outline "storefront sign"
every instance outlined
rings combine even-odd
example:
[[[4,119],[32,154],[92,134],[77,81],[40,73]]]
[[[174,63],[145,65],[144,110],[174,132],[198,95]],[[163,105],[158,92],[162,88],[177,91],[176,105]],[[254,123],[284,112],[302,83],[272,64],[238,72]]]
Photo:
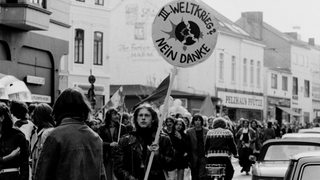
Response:
[[[289,107],[291,106],[291,102],[290,99],[279,98],[273,97],[267,97],[267,101],[268,105],[273,105],[285,107]]]
[[[218,93],[218,97],[222,99],[223,106],[224,105],[228,107],[238,108],[249,109],[256,109],[263,110],[264,100],[263,96],[259,96],[243,94],[233,93],[227,92],[223,92],[219,91]]]
[[[33,102],[46,103],[51,103],[51,97],[49,96],[36,94],[32,94],[31,97],[31,98]]]
[[[36,76],[27,75],[26,78],[26,83],[34,84],[39,85],[44,85],[45,83],[45,78]]]
[[[188,67],[202,62],[208,58],[212,53],[215,47],[217,40],[217,28],[218,24],[215,17],[212,14],[207,6],[197,1],[189,0],[177,0],[169,3],[160,9],[154,20],[152,28],[152,35],[154,46],[162,57],[169,63],[175,66],[184,67]]]

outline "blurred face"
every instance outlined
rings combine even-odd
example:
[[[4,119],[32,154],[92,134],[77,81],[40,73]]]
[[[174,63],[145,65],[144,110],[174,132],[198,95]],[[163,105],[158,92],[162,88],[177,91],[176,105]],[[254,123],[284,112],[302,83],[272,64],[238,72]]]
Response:
[[[111,115],[112,122],[113,121],[118,122],[120,118],[119,119],[119,114],[115,112],[114,111]]]
[[[248,127],[249,126],[249,122],[245,121],[243,124],[244,127]]]
[[[173,127],[174,124],[175,123],[170,120],[169,119],[166,123],[166,126],[171,127]]]
[[[194,125],[197,129],[198,128],[202,127],[201,120],[199,118],[194,121]]]
[[[152,116],[151,114],[147,109],[144,108],[140,109],[140,110],[137,116],[137,122],[141,129],[142,128],[147,128],[151,127],[152,123]]]
[[[176,123],[175,128],[177,131],[180,131],[183,127],[182,121],[181,123],[180,121]]]

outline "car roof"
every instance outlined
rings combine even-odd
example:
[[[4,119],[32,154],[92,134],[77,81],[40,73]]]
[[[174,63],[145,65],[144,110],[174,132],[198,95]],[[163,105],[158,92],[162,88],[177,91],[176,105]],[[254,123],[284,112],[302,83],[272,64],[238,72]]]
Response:
[[[288,143],[288,144],[295,143],[295,142],[298,143],[305,143],[303,142],[309,143],[307,142],[312,143],[316,143],[320,144],[320,142],[318,138],[310,138],[301,140],[301,138],[297,137],[296,138],[292,137],[293,138],[285,139],[271,139],[266,141],[263,145],[279,144],[283,144]]]
[[[313,157],[315,156],[320,157],[320,151],[307,151],[309,152],[305,152],[299,153],[293,156],[291,159],[296,160],[297,160],[304,157]]]
[[[319,134],[317,133],[311,133],[305,132],[307,133],[288,133],[283,135],[282,138],[282,139],[293,138],[320,138],[320,132]]]
[[[311,145],[320,146],[320,139],[318,138],[286,138],[284,139],[271,139],[264,142],[260,152],[260,154],[258,157],[258,161],[261,161],[265,155],[269,147],[275,145]]]
[[[314,127],[316,128],[305,129],[301,129],[297,132],[302,133],[319,133],[320,135],[320,128],[318,127]]]

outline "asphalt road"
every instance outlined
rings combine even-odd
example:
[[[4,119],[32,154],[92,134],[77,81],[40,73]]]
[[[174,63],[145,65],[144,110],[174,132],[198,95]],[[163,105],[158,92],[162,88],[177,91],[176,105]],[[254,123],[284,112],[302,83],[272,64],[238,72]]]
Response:
[[[234,175],[233,180],[251,180],[251,173],[250,171],[250,175],[246,175],[243,171],[243,173],[240,173],[241,167],[239,166],[238,159],[234,159],[233,157],[232,162],[233,166],[235,170],[235,171]]]

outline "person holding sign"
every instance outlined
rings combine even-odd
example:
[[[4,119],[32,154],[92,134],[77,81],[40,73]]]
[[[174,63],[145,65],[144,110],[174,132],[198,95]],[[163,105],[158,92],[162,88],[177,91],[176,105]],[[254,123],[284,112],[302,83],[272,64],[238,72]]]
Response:
[[[158,116],[155,110],[151,106],[147,104],[143,104],[138,107],[135,111],[133,117],[133,122],[136,129],[131,133],[122,137],[121,138],[118,145],[115,149],[114,154],[114,171],[115,175],[118,180],[143,180],[146,172],[148,160],[151,152],[154,152],[154,158],[149,175],[148,179],[153,180],[165,180],[165,175],[166,169],[172,161],[174,153],[170,139],[165,133],[160,133],[159,144],[153,144],[154,140],[158,127]]]

